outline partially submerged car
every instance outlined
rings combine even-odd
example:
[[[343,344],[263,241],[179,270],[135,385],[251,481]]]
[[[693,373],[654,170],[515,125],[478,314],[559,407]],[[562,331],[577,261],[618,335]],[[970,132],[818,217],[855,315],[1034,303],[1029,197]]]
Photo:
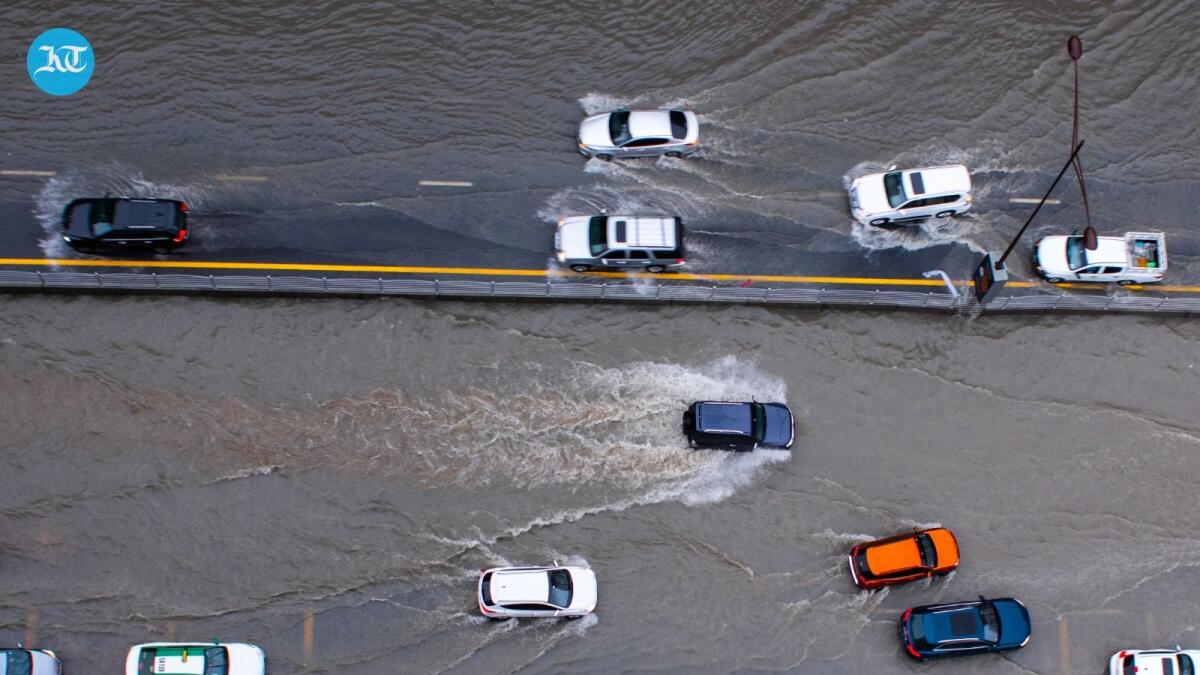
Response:
[[[683,430],[692,448],[709,448],[748,451],[760,448],[789,449],[794,441],[794,417],[785,403],[776,403],[708,401],[699,401],[691,404],[683,415]]]
[[[962,165],[944,166],[871,174],[854,179],[848,191],[851,212],[857,221],[873,226],[913,223],[933,217],[946,218],[967,212],[973,203],[972,186],[968,168]]]
[[[570,217],[560,220],[555,237],[556,256],[558,261],[577,272],[586,272],[596,267],[611,269],[643,269],[649,272],[658,273],[684,265],[683,228],[679,217],[648,217],[599,215]]]
[[[1027,646],[1031,633],[1031,624],[1028,612],[1023,604],[1013,598],[987,599],[981,596],[977,601],[930,605],[911,608],[903,613],[900,623],[900,635],[907,654],[916,659],[921,660],[1015,650]]]
[[[262,649],[254,645],[243,643],[222,643],[214,641],[207,643],[169,643],[165,642],[141,644],[131,648],[126,659],[126,675],[158,675],[162,674],[181,675],[266,675],[266,658]]]
[[[621,109],[612,112],[589,116],[581,122],[577,140],[579,152],[585,156],[605,160],[616,158],[646,157],[655,156],[681,157],[695,152],[699,146],[699,124],[694,112],[679,110],[644,110],[632,111]]]
[[[28,649],[17,647],[19,648],[0,648],[0,675],[61,675],[61,664],[54,651],[42,649]]]
[[[1135,649],[1119,651],[1110,657],[1108,673],[1114,675],[1196,675],[1197,667],[1200,662],[1200,650],[1186,650],[1178,647],[1172,649],[1139,650]]]
[[[1103,236],[1096,237],[1096,250],[1087,250],[1085,236],[1051,236],[1035,242],[1034,263],[1038,275],[1051,283],[1070,281],[1105,283],[1116,283],[1122,285],[1157,283],[1162,281],[1168,263],[1164,233],[1130,232],[1121,237]]]
[[[62,222],[62,240],[75,249],[121,248],[173,249],[183,245],[189,237],[188,222],[188,204],[179,200],[113,197],[75,199],[64,208]]]
[[[912,531],[854,546],[849,553],[849,567],[855,584],[860,588],[867,589],[911,581],[935,575],[944,575],[956,569],[961,561],[957,541],[951,531],[945,528],[920,529],[915,527]]]
[[[568,617],[577,618],[593,612],[597,603],[597,585],[594,571],[583,567],[554,565],[547,567],[502,567],[483,570],[478,581],[477,599],[481,614],[492,619]]]

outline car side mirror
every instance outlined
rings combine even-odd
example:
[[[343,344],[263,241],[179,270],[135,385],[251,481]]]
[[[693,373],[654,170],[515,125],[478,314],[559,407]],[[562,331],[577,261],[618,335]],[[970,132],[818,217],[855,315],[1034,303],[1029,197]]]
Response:
[[[981,595],[978,596],[980,601],[982,602],[986,602],[986,600],[985,596],[981,594]]]

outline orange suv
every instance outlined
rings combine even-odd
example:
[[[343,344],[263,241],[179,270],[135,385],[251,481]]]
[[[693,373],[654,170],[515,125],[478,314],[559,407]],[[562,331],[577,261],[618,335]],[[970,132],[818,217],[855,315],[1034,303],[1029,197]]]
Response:
[[[946,528],[937,528],[925,530],[915,528],[910,532],[857,545],[849,552],[849,563],[852,576],[856,585],[865,590],[948,573],[957,568],[960,560],[956,537]]]

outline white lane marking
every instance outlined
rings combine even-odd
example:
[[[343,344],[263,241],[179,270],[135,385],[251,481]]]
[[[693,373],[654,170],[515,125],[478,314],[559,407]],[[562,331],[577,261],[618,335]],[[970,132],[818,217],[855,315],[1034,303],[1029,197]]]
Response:
[[[474,182],[468,181],[429,180],[428,180],[419,180],[418,184],[422,186],[453,187],[472,187]]]
[[[214,176],[217,180],[228,181],[255,182],[266,182],[269,180],[267,176],[244,175],[218,175]]]
[[[1038,198],[1013,197],[1008,200],[1012,203],[1025,204],[1036,204],[1042,201]],[[1048,204],[1057,205],[1061,203],[1061,200],[1057,199],[1047,199],[1045,203]]]
[[[0,175],[9,176],[52,177],[57,175],[57,171],[35,170],[13,170],[0,170]]]

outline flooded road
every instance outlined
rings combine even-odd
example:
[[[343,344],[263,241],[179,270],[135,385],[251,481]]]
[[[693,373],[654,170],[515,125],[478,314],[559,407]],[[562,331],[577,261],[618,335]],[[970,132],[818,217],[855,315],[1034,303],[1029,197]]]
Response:
[[[1030,647],[1005,657],[978,657],[960,665],[981,673],[1096,673],[1119,647],[1197,643],[1194,616],[1200,543],[1194,494],[1200,427],[1195,415],[1198,325],[1185,320],[1110,317],[981,319],[726,308],[503,304],[10,296],[0,299],[0,462],[0,642],[29,641],[64,653],[68,672],[115,672],[128,645],[157,638],[246,640],[264,645],[276,673],[910,672],[926,670],[903,657],[894,626],[905,606],[986,595],[1015,595],[1030,607],[1035,630]],[[591,566],[600,578],[600,609],[585,620],[490,623],[479,616],[472,597],[478,568],[556,560]],[[845,552],[856,541],[939,522],[957,533],[965,561],[951,577],[872,593],[856,591],[846,571]],[[677,425],[688,401],[753,397],[786,400],[798,415],[794,450],[740,455],[688,450]]]
[[[62,208],[72,197],[105,193],[178,197],[191,203],[194,231],[185,258],[534,268],[551,266],[553,224],[562,216],[597,212],[681,215],[689,231],[689,268],[697,272],[911,277],[937,267],[965,279],[981,250],[1003,249],[1032,209],[1009,198],[1039,198],[1070,151],[1072,79],[1064,43],[1073,31],[1083,36],[1081,125],[1092,210],[1099,232],[1168,231],[1174,281],[1194,284],[1200,275],[1194,207],[1200,197],[1200,125],[1197,121],[1200,13],[1189,3],[1106,2],[1071,4],[1019,1],[759,2],[751,12],[737,3],[464,3],[443,9],[420,3],[189,3],[185,8],[123,0],[103,3],[64,2],[58,17],[89,37],[100,63],[85,91],[59,99],[38,92],[20,68],[0,69],[0,118],[4,131],[0,168],[55,171],[53,179],[0,177],[0,247],[11,256],[70,256],[55,232]],[[971,168],[977,194],[972,215],[904,230],[861,227],[849,218],[844,187],[849,178],[875,170],[962,162]],[[618,107],[688,107],[700,114],[703,146],[695,159],[607,163],[578,156],[573,141],[581,116]],[[1018,278],[1032,275],[1027,256],[1034,238],[1083,226],[1078,189],[1069,179],[1009,264]],[[0,42],[21,53],[49,20],[37,4],[0,9]],[[471,182],[466,188],[421,186],[422,179]]]

